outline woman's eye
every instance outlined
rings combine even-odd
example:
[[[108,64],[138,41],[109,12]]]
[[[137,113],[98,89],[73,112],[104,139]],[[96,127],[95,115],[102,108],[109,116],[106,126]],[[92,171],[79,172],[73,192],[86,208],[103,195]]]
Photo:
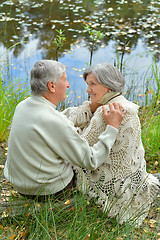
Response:
[[[96,84],[93,82],[91,82],[86,84],[89,86],[92,86]]]

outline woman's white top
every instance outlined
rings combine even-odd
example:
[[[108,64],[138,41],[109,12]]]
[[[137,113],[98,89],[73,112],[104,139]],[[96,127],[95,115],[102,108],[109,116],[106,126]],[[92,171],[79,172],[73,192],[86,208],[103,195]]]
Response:
[[[104,163],[95,170],[89,170],[74,166],[77,174],[77,183],[81,191],[85,193],[87,192],[91,197],[97,198],[97,203],[103,206],[104,210],[109,212],[109,216],[114,217],[115,215],[120,222],[126,221],[131,218],[139,225],[140,225],[148,213],[150,205],[157,194],[159,190],[159,182],[157,178],[146,172],[146,162],[144,158],[144,150],[141,138],[141,127],[138,115],[138,106],[126,99],[121,95],[120,95],[107,102],[106,107],[108,108],[108,103],[119,102],[127,112],[121,124],[114,144],[108,157],[106,154],[106,159]],[[76,108],[72,108],[68,109],[64,112],[79,130],[80,135],[92,146],[98,141],[98,137],[105,129],[105,123],[102,114],[102,107],[99,107],[94,114],[91,114],[89,102],[85,102],[83,105]]]

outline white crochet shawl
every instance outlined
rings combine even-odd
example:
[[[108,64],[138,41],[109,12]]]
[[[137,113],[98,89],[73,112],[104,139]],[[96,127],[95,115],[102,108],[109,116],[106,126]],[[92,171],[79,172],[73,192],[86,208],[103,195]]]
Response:
[[[123,107],[127,112],[119,128],[119,131],[115,142],[110,153],[109,157],[106,157],[106,162],[94,171],[89,170],[78,167],[74,167],[77,174],[77,184],[80,190],[81,191],[97,199],[97,203],[103,206],[103,210],[108,211],[110,217],[116,216],[119,222],[122,223],[130,219],[136,222],[136,225],[140,225],[148,213],[151,204],[156,195],[159,188],[158,184],[159,184],[158,180],[153,175],[146,172],[146,163],[144,157],[144,150],[141,139],[141,127],[138,115],[138,106],[125,98],[121,95],[114,98],[107,103],[106,108],[108,103],[117,102],[121,103]],[[92,146],[98,141],[98,137],[105,129],[105,123],[102,112],[102,107],[99,107],[93,115],[90,110],[89,102],[85,102],[82,106],[70,108],[64,112],[77,128],[80,135],[87,140],[90,146]]]

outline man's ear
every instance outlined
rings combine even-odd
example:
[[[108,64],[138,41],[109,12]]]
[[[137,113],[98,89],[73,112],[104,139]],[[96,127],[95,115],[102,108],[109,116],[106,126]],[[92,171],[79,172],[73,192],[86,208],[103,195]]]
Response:
[[[52,81],[49,81],[47,84],[48,88],[50,92],[55,92],[55,88],[56,84]]]

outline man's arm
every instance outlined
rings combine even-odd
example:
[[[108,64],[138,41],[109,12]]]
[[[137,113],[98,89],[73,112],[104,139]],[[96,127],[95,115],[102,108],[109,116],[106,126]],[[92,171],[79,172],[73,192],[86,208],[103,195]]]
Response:
[[[99,141],[92,147],[90,147],[87,141],[78,135],[73,127],[67,119],[63,115],[57,120],[59,124],[53,129],[53,136],[57,136],[54,142],[52,138],[52,141],[54,150],[60,158],[66,160],[72,164],[80,166],[89,169],[96,169],[100,165],[106,160],[106,156],[108,156],[116,138],[118,130],[117,128],[120,124],[123,118],[123,114],[121,109],[115,105],[115,107],[112,103],[110,113],[104,111],[104,115],[105,121],[108,121],[108,125],[103,133],[99,137]],[[112,126],[112,122],[115,124]],[[64,122],[64,118],[66,119]],[[53,119],[56,120],[56,118]]]

